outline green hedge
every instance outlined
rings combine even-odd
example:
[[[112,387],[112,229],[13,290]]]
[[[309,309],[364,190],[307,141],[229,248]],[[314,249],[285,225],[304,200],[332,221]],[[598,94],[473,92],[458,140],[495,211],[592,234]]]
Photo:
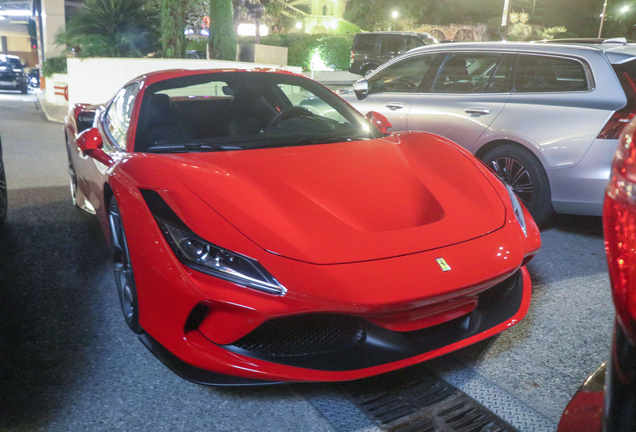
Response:
[[[56,73],[67,74],[67,60],[66,56],[58,56],[56,57],[49,57],[43,62],[42,71],[43,76],[48,78],[52,76],[52,74]]]
[[[331,35],[313,35],[297,33],[293,33],[283,34],[275,33],[259,39],[261,44],[286,47],[288,48],[288,64],[291,66],[300,66],[304,69],[310,69],[312,55],[317,49],[326,66],[338,70],[347,70],[350,64],[350,53],[354,35],[353,34]],[[239,43],[254,43],[254,37],[243,37],[239,39]]]

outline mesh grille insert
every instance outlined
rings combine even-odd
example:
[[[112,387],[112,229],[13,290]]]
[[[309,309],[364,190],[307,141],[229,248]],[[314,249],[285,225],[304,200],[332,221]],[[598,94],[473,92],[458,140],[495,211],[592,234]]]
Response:
[[[361,318],[337,315],[304,315],[277,319],[265,322],[249,334],[232,344],[239,348],[255,353],[272,356],[304,356],[332,352],[347,349],[365,340],[365,332]]]

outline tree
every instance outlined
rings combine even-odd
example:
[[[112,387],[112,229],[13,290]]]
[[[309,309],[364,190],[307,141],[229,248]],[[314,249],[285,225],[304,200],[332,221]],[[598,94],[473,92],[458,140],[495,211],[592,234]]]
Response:
[[[161,33],[162,53],[164,57],[175,58],[181,58],[185,57],[186,49],[186,38],[184,33],[186,21],[185,16],[185,6],[183,0],[161,0]]]
[[[233,8],[231,0],[210,0],[210,33],[208,41],[209,51],[209,56],[211,59],[230,60],[235,61],[237,53],[237,41],[233,23],[233,15],[232,17]]]
[[[527,24],[529,17],[528,13],[522,12],[514,12],[514,11],[510,13],[510,21],[511,25],[508,30],[508,33],[512,40],[523,41],[528,40],[532,36],[533,30],[531,26]]]
[[[158,13],[157,9],[146,7],[144,0],[86,0],[80,9],[79,13],[68,20],[66,24],[66,31],[57,36],[56,41],[59,45],[66,44],[68,48],[75,51],[78,56],[87,57],[91,56],[114,57],[140,57],[155,51],[158,47],[159,35],[158,28],[159,24]]]

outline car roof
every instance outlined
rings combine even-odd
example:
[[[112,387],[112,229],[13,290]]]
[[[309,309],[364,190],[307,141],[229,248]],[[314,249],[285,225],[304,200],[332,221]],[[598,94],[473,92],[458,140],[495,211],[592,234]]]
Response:
[[[585,57],[586,53],[603,53],[607,56],[611,63],[621,63],[636,58],[636,44],[623,44],[607,43],[603,44],[583,43],[549,43],[515,42],[499,41],[501,42],[456,42],[448,44],[443,44],[431,45],[415,48],[408,53],[420,52],[441,51],[484,50],[489,51],[520,52],[571,55],[579,55]]]
[[[130,83],[143,80],[147,85],[168,79],[194,75],[221,73],[237,73],[241,72],[256,73],[268,73],[290,75],[305,77],[290,70],[271,68],[260,68],[242,69],[228,68],[226,69],[174,69],[151,72],[141,75],[130,81]]]
[[[424,32],[404,31],[374,31],[370,32],[359,33],[355,36],[368,35],[388,35],[409,36],[414,36],[433,37],[428,33]]]

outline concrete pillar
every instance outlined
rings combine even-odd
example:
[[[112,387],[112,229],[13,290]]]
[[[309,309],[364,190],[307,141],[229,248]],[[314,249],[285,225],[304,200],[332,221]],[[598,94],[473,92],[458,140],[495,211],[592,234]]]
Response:
[[[65,15],[64,0],[41,0],[42,26],[41,30],[42,36],[43,46],[41,46],[43,59],[44,60],[50,57],[61,55],[66,46],[59,46],[55,44],[55,38],[57,34],[65,31]]]

